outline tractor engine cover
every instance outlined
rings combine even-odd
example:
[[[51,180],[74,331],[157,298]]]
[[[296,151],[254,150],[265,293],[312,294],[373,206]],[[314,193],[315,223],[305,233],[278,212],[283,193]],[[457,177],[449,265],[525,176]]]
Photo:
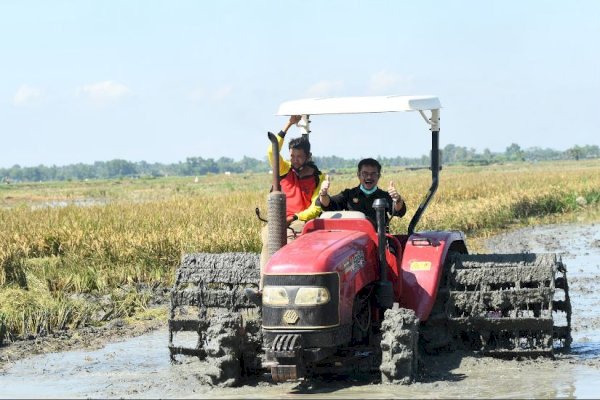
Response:
[[[352,308],[355,295],[362,287],[378,279],[377,250],[371,238],[365,232],[346,230],[329,231],[321,230],[303,235],[274,254],[265,266],[263,298],[263,327],[267,329],[290,330],[323,329],[352,324]],[[321,303],[299,298],[306,294],[306,288],[324,288],[328,296],[328,300]],[[270,301],[269,296],[272,290],[279,290],[284,298]],[[291,318],[291,311],[297,314],[298,319]]]

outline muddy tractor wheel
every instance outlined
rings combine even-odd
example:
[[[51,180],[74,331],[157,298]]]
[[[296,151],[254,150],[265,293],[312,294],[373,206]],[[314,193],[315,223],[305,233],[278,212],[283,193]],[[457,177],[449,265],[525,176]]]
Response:
[[[243,340],[241,344],[241,372],[242,376],[250,376],[257,375],[260,371],[262,367],[262,356],[264,353],[262,349],[263,344],[263,340],[261,320],[256,318],[252,318],[244,321],[243,328]]]
[[[494,254],[458,255],[452,258],[449,274],[446,309],[448,326],[455,343],[468,350],[474,350],[486,354],[500,357],[543,356],[552,356],[555,349],[567,349],[571,342],[571,307],[565,267],[555,254],[516,253],[518,254]]]
[[[382,357],[380,369],[382,383],[391,384],[406,384],[410,383],[416,379],[418,371],[418,357],[419,321],[413,310],[398,307],[395,303],[394,307],[385,311],[384,320],[381,327],[382,335],[380,347],[381,347]]]
[[[232,313],[224,313],[220,315],[214,315],[204,335],[205,342],[204,347],[206,354],[206,359],[210,364],[210,368],[208,374],[211,378],[213,384],[218,384],[224,386],[231,386],[238,382],[241,375],[240,355],[240,351],[242,340],[242,321],[239,313],[234,312]]]
[[[225,253],[219,254],[199,253],[185,256],[176,274],[176,280],[171,293],[171,304],[169,324],[169,347],[172,361],[177,362],[184,356],[190,356],[205,360],[208,364],[207,370],[200,373],[207,376],[212,384],[223,386],[236,385],[242,376],[254,374],[261,368],[261,355],[262,343],[260,309],[249,301],[244,294],[244,288],[257,288],[260,276],[258,255],[250,253]]]

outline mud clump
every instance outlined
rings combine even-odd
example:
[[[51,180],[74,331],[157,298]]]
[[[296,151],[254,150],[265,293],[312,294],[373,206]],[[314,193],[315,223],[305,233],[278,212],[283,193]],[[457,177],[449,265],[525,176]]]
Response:
[[[448,326],[458,345],[467,350],[473,350],[502,357],[553,355],[553,345],[569,347],[571,340],[571,308],[566,277],[566,267],[552,254],[515,253],[517,254],[506,254],[455,255],[450,269],[448,311]],[[554,324],[553,314],[558,312],[564,315],[562,325]]]
[[[171,304],[169,322],[169,347],[172,361],[178,362],[181,355],[198,357],[208,362],[208,368],[200,373],[200,379],[213,386],[228,387],[237,385],[243,375],[259,368],[260,362],[258,354],[262,346],[262,337],[260,333],[260,310],[248,300],[243,290],[250,287],[257,287],[260,278],[259,255],[252,253],[197,253],[184,256],[181,264],[176,273],[176,280],[171,292]]]
[[[228,387],[232,386],[239,380],[241,373],[240,369],[241,325],[241,319],[238,313],[231,315],[217,315],[211,319],[211,323],[205,334],[205,343],[204,348],[206,352],[206,361],[214,367],[207,371],[207,375],[211,378],[211,384],[223,387]]]
[[[205,253],[197,253],[184,256],[181,264],[176,273],[176,281],[171,293],[172,308],[176,308],[179,305],[214,307],[224,307],[233,309],[249,305],[246,299],[243,295],[243,291],[246,287],[257,286],[260,278],[259,259],[258,254],[250,253],[223,253],[219,254]]]
[[[382,336],[380,345],[381,349],[381,361],[380,370],[382,383],[387,384],[409,384],[415,379],[418,372],[418,353],[419,321],[413,310],[396,307],[385,311],[384,318],[382,325]]]

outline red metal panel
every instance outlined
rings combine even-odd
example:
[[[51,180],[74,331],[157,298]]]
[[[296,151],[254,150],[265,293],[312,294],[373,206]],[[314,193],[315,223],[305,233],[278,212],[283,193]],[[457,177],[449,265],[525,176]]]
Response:
[[[366,284],[378,278],[377,265],[377,253],[375,245],[369,235],[361,231],[347,230],[317,230],[305,232],[301,236],[275,253],[266,265],[264,273],[276,275],[293,275],[331,273],[338,273],[340,280],[339,296],[340,302],[340,324],[351,323],[353,301],[356,292]]]
[[[316,230],[343,230],[360,231],[369,235],[375,243],[377,240],[377,234],[372,224],[366,219],[354,219],[348,218],[346,219],[314,219],[307,222],[303,230],[303,234]]]
[[[406,242],[401,266],[403,281],[403,291],[400,303],[402,307],[413,309],[420,320],[424,321],[428,318],[435,301],[443,267],[448,250],[454,241],[465,241],[462,232],[453,231],[447,232],[433,231],[431,232],[422,232],[411,235]]]
[[[291,274],[324,273],[338,271],[345,260],[359,249],[366,248],[371,239],[364,232],[336,230],[338,231],[318,230],[301,236],[275,253],[265,267],[265,274]]]
[[[316,219],[308,222],[299,238],[285,246],[273,255],[265,267],[264,273],[278,275],[294,275],[328,273],[337,272],[340,278],[340,320],[342,324],[351,322],[352,308],[355,295],[367,285],[379,280],[379,267],[377,247],[378,237],[373,225],[367,219]],[[407,258],[403,256],[403,245],[407,238],[403,235],[395,236],[387,235],[388,241],[395,251],[386,251],[386,257],[389,267],[388,279],[392,282],[396,301],[413,295],[403,295],[403,284],[407,279],[407,274],[400,262]],[[420,289],[417,287],[410,290],[420,294]]]

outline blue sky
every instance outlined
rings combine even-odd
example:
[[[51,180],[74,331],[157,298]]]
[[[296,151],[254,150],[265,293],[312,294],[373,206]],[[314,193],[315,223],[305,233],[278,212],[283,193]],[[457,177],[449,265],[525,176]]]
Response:
[[[443,106],[441,114],[441,147],[449,143],[500,152],[514,142],[525,148],[536,146],[563,150],[575,145],[600,144],[597,115],[600,111],[600,1],[356,1],[348,0],[268,1],[38,0],[0,0],[0,167],[90,163],[118,158],[135,161],[174,163],[191,156],[241,159],[244,155],[263,159],[267,144],[266,131],[278,131],[287,118],[274,115],[282,101],[308,97],[407,94],[439,96]],[[312,117],[313,154],[347,157],[418,156],[429,152],[430,141],[427,128],[417,113]]]

